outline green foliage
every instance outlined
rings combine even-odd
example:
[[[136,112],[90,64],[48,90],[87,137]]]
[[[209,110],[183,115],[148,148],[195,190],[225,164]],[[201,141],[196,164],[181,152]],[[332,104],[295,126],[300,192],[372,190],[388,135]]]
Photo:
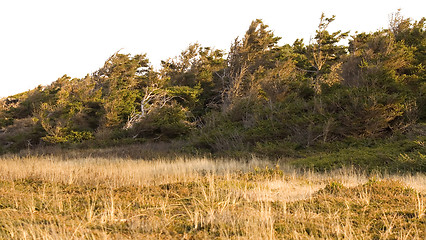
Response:
[[[415,122],[416,106],[415,101],[403,95],[397,94],[389,94],[380,89],[358,88],[347,88],[341,87],[322,97],[322,108],[333,122],[330,129],[331,133],[337,136],[353,136],[362,137],[381,136],[402,130],[408,125]]]
[[[219,76],[226,63],[223,57],[224,53],[220,50],[216,50],[208,47],[203,47],[199,44],[191,44],[186,50],[182,52],[180,56],[162,62],[161,76],[167,83],[169,92],[174,96],[179,97],[175,99],[184,106],[189,108],[189,111],[196,117],[200,117],[209,111],[217,105],[219,100],[218,96],[222,90],[222,83]]]
[[[4,128],[0,134],[0,149],[7,151],[18,151],[22,149],[30,148],[39,144],[40,143],[40,139],[45,133],[41,127],[34,119],[28,118],[22,119],[15,119],[12,124]]]
[[[192,142],[197,148],[206,149],[214,153],[234,151],[243,149],[244,147],[243,128],[240,123],[234,122],[225,116],[218,112],[211,112],[205,119],[204,123],[202,128],[198,129],[191,134],[190,138]]]
[[[138,107],[138,101],[141,97],[141,90],[147,83],[149,76],[149,69],[148,60],[145,55],[137,55],[133,57],[124,54],[114,53],[105,63],[103,67],[93,74],[94,91],[99,90],[101,93],[100,97],[104,113],[101,119],[101,125],[104,127],[122,127],[127,120],[129,115]]]
[[[291,141],[266,141],[264,142],[256,142],[254,150],[255,153],[261,156],[268,156],[274,158],[290,157],[294,157],[298,155],[298,150],[300,150],[301,146],[301,145]]]
[[[253,21],[243,37],[235,40],[228,52],[192,43],[177,57],[163,61],[160,70],[154,70],[145,54],[135,55],[114,53],[99,70],[83,78],[74,78],[64,75],[48,86],[41,87],[0,100],[0,149],[21,149],[45,143],[63,145],[91,142],[106,142],[123,143],[137,141],[184,139],[188,142],[187,148],[195,151],[226,155],[243,156],[253,153],[276,158],[308,156],[304,163],[320,169],[330,169],[348,164],[374,166],[372,162],[389,163],[400,169],[411,170],[416,167],[423,171],[424,152],[403,151],[397,147],[388,149],[387,145],[371,147],[348,147],[346,142],[375,141],[380,138],[389,139],[398,135],[407,135],[406,139],[412,139],[413,135],[423,135],[422,131],[415,133],[409,130],[426,120],[425,18],[415,21],[402,17],[398,12],[391,17],[390,28],[368,33],[357,33],[349,39],[349,46],[341,45],[341,41],[348,37],[348,33],[340,31],[330,32],[328,27],[336,18],[321,15],[318,27],[311,42],[306,43],[300,38],[291,45],[279,45],[280,38],[261,20]],[[318,146],[329,147],[335,155],[318,151]],[[325,160],[317,159],[323,155],[311,156],[310,151],[323,153]],[[332,148],[342,144],[342,149]],[[375,154],[376,150],[385,152],[381,154]]]
[[[314,88],[317,94],[322,92],[322,85],[332,85],[341,81],[341,78],[339,73],[341,65],[341,58],[346,55],[346,47],[342,45],[337,44],[348,36],[348,32],[338,31],[330,34],[327,29],[329,25],[335,20],[335,16],[328,18],[322,13],[313,43],[307,46],[303,51],[310,65],[310,69],[304,69],[311,74],[307,74],[312,78]],[[304,47],[299,44],[299,48]]]
[[[87,140],[91,140],[95,138],[92,132],[84,131],[74,131],[72,130],[62,136],[54,136],[48,135],[41,138],[44,141],[48,143],[54,144],[63,143],[80,143]]]
[[[176,104],[172,104],[155,110],[148,115],[139,122],[131,129],[128,131],[135,137],[150,138],[166,140],[175,138],[183,136],[189,133],[191,128],[191,124],[186,120],[186,113],[185,109]]]
[[[261,20],[257,19],[251,23],[243,39],[241,40],[236,39],[230,50],[227,61],[229,65],[225,68],[221,79],[223,83],[223,93],[222,100],[224,109],[232,108],[234,103],[239,101],[240,98],[257,98],[259,91],[259,82],[265,70],[270,69],[275,67],[276,60],[280,58],[280,52],[277,44],[280,38],[275,36],[272,31],[268,29],[268,25],[264,24]]]
[[[170,87],[166,89],[168,95],[169,95],[183,106],[192,109],[194,109],[197,105],[198,104],[200,99],[199,100],[200,95],[203,90],[201,89],[200,85],[196,85],[195,87],[183,86],[176,86]]]
[[[332,152],[325,152],[292,161],[295,166],[312,168],[320,171],[330,170],[347,166],[353,166],[360,169],[365,169],[369,171],[392,172],[426,172],[426,157],[425,159],[426,149],[424,143],[426,138],[423,137],[419,140],[399,140],[379,141],[371,143],[367,141],[363,144],[351,146],[332,151]]]

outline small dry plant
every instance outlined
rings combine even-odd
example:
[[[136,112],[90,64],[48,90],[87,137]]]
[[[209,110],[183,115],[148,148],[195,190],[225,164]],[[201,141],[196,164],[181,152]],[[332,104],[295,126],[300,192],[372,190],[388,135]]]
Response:
[[[3,156],[0,160],[0,239],[7,239],[425,239],[426,223],[424,200],[426,195],[425,183],[426,176],[421,174],[401,176],[367,176],[352,169],[347,169],[326,173],[296,170],[285,165],[254,159],[248,161],[214,160],[204,158],[180,159],[135,160],[123,158],[91,158],[87,157],[67,159],[49,156],[31,157]]]

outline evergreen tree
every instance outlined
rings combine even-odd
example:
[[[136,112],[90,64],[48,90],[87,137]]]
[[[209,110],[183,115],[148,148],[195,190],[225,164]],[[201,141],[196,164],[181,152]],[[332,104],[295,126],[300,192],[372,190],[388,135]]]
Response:
[[[276,55],[276,51],[277,44],[280,38],[275,36],[271,30],[268,30],[268,25],[264,24],[261,20],[258,19],[252,22],[243,39],[241,40],[236,39],[228,55],[227,63],[228,65],[222,77],[223,85],[223,106],[225,110],[231,107],[239,98],[246,97],[257,97],[258,93],[259,82],[257,80],[256,75],[264,71],[264,69],[269,69],[274,67]]]

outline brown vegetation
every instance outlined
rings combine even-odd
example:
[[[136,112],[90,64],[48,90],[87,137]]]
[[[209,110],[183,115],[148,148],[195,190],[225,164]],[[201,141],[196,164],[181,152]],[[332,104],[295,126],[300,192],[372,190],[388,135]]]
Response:
[[[309,171],[303,172],[256,159],[252,159],[246,163],[229,160],[212,160],[201,158],[169,160],[161,159],[148,161],[144,160],[89,158],[62,159],[55,157],[27,157],[5,156],[0,159],[0,238],[15,239],[215,239],[424,239],[426,226],[425,208],[426,190],[426,176],[420,174],[401,176],[367,176],[351,170],[343,170],[320,174]]]

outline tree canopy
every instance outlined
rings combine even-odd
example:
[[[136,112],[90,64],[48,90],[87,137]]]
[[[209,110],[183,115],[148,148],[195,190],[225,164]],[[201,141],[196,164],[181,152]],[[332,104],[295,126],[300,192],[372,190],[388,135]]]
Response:
[[[236,38],[228,52],[193,43],[177,57],[162,61],[160,70],[154,70],[145,54],[133,56],[116,52],[105,63],[103,67],[81,79],[64,75],[48,86],[40,86],[35,89],[2,99],[0,106],[0,152],[17,150],[42,145],[60,145],[87,142],[115,142],[127,139],[135,141],[149,141],[187,139],[194,147],[213,152],[235,149],[249,149],[262,152],[269,143],[289,142],[296,147],[308,147],[317,144],[347,139],[384,137],[403,133],[412,126],[426,121],[426,56],[425,17],[417,21],[401,16],[398,11],[391,18],[389,28],[367,33],[356,33],[351,36],[345,31],[329,32],[328,28],[335,20],[335,16],[327,17],[322,13],[313,39],[307,44],[300,38],[292,44],[279,45],[280,38],[261,20],[254,20],[242,38]],[[341,42],[348,38],[347,45]]]

